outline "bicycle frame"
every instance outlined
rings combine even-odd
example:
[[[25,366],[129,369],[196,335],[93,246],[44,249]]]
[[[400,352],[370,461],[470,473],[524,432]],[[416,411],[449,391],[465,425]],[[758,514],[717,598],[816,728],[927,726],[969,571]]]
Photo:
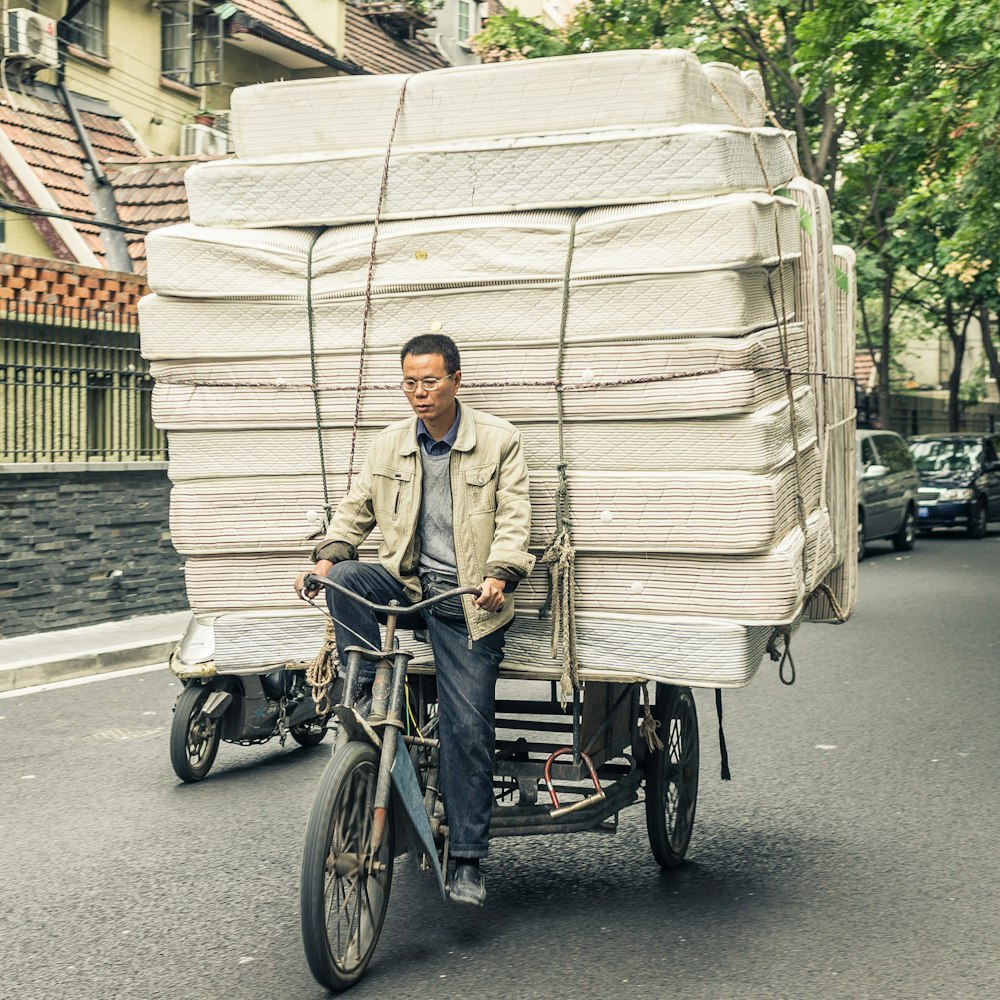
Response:
[[[377,853],[385,833],[398,740],[387,735],[395,730],[405,744],[437,746],[439,741],[403,735],[408,662],[414,654],[396,648],[396,631],[400,614],[418,614],[449,598],[469,594],[480,595],[480,589],[474,587],[456,588],[405,608],[396,600],[387,605],[375,604],[328,578],[310,574],[304,579],[307,591],[319,585],[333,589],[373,612],[387,617],[382,651],[371,650],[358,646],[346,647],[345,702],[333,710],[341,722],[335,745],[336,750],[356,736],[358,727],[380,750],[379,765],[370,851],[373,856]],[[353,709],[361,666],[363,662],[376,663],[375,679],[372,688],[372,708],[366,721]],[[430,832],[429,819],[418,794],[419,809],[411,809],[404,796],[404,802],[418,835]],[[407,781],[400,770],[397,774],[397,784]],[[382,729],[383,737],[378,736],[376,729]]]

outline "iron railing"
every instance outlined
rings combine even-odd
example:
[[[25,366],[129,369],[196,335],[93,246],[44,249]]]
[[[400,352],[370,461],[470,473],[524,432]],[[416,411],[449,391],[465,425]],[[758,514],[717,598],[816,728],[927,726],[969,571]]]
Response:
[[[153,425],[151,412],[152,380],[139,354],[138,323],[134,308],[91,310],[67,308],[58,304],[33,303],[25,306],[9,303],[7,312],[0,312],[0,463],[53,462],[159,461],[166,460],[166,436]]]

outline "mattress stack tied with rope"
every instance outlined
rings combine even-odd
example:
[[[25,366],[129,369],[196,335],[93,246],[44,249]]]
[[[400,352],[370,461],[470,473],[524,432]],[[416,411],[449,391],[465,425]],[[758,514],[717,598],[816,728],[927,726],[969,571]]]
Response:
[[[807,608],[807,621],[839,623],[852,613],[857,599],[858,581],[858,542],[857,470],[855,425],[855,390],[853,375],[856,315],[857,309],[856,258],[853,249],[838,245],[833,248],[836,287],[833,296],[837,336],[834,341],[838,349],[829,360],[829,372],[842,377],[830,380],[826,390],[827,407],[825,461],[825,493],[834,529],[834,539],[843,543],[835,567],[823,581],[821,588]]]
[[[156,381],[153,418],[170,435],[171,535],[186,564],[189,602],[196,615],[214,621],[216,668],[236,672],[311,660],[323,642],[324,617],[295,598],[291,585],[381,427],[410,413],[399,383],[399,347],[417,333],[445,332],[462,350],[462,402],[506,418],[521,430],[531,476],[532,550],[540,556],[567,520],[575,553],[575,634],[580,679],[641,677],[704,686],[737,686],[748,683],[765,655],[787,641],[821,580],[844,606],[854,586],[847,568],[845,467],[847,395],[831,391],[822,373],[854,352],[848,302],[834,302],[832,244],[812,186],[798,179],[789,134],[766,125],[760,77],[678,51],[623,52],[451,69],[404,77],[349,77],[244,87],[232,97],[237,158],[198,164],[186,174],[192,223],[156,231],[146,240],[152,294],[141,301],[142,347]],[[508,633],[504,670],[557,680],[566,666],[564,650],[552,646],[548,568],[540,563],[516,591],[517,617]],[[361,558],[375,559],[375,538],[362,546]],[[569,510],[557,509],[565,486]]]

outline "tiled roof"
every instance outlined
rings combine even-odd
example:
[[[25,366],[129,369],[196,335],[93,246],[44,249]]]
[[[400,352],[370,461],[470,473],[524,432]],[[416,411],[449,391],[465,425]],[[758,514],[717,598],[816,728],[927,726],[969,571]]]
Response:
[[[418,34],[414,39],[396,39],[384,31],[375,20],[365,17],[348,2],[346,10],[346,33],[344,58],[373,74],[413,73],[442,68],[450,65],[433,44]]]
[[[365,17],[348,1],[346,8],[346,27],[345,50],[338,58],[371,73],[410,73],[445,67],[448,63],[433,44],[419,35],[412,39],[397,39],[387,33],[376,20]],[[325,56],[337,57],[337,53],[311,32],[302,20],[281,0],[234,0],[233,5],[250,18],[271,29],[278,34]]]
[[[43,313],[54,306],[97,313],[109,312],[124,317],[135,316],[137,300],[149,291],[143,276],[89,267],[62,261],[0,253],[0,315],[13,314],[29,315]]]
[[[336,56],[335,52],[309,30],[305,23],[281,0],[235,0],[233,5],[250,18],[271,29],[281,36],[326,56]]]
[[[25,95],[19,91],[16,96],[16,111],[7,99],[0,97],[0,126],[37,178],[48,190],[61,210],[71,215],[98,218],[85,177],[86,156],[68,113],[60,101],[44,99],[37,88],[35,93]],[[109,107],[106,114],[93,110],[101,105],[91,99],[81,98],[80,116],[98,161],[139,159],[144,151]],[[72,223],[89,248],[103,264],[106,251],[98,227],[84,223]],[[2,178],[10,185],[10,171],[7,167]]]
[[[870,351],[864,350],[855,352],[854,367],[855,382],[867,391],[872,391],[876,387],[878,374],[877,363],[881,352],[876,352],[874,358]]]
[[[108,175],[112,185],[120,219],[126,225],[148,230],[187,221],[189,213],[183,176],[188,167],[207,157],[164,157],[160,158],[147,158],[140,161],[111,162],[107,165]],[[146,273],[144,238],[137,234],[126,234],[129,252],[136,273]]]

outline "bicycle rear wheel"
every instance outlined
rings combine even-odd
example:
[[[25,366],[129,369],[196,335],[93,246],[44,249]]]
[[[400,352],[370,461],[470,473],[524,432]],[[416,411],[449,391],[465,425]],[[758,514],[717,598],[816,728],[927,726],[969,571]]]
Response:
[[[320,781],[307,826],[300,881],[300,911],[303,942],[309,967],[318,982],[332,990],[346,990],[364,975],[378,941],[387,908],[392,877],[393,859],[392,819],[390,814],[383,840],[374,858],[370,850],[379,760],[378,752],[367,743],[351,742],[334,753]]]
[[[653,855],[661,867],[667,869],[675,867],[683,861],[692,835],[697,800],[699,763],[699,742],[696,706],[690,688],[658,684],[656,703],[653,708],[653,715],[661,724],[658,732],[665,747],[648,752],[645,778],[647,831]]]

